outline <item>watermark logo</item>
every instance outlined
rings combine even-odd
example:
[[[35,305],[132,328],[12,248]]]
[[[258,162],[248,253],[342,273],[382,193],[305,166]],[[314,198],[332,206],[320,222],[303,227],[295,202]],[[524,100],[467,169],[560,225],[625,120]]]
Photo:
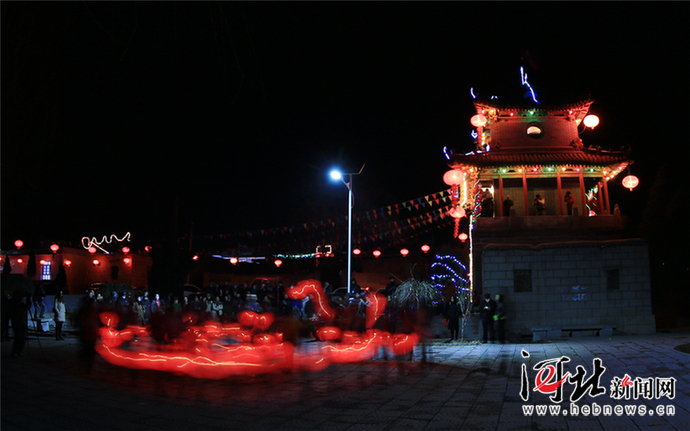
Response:
[[[564,365],[571,361],[566,355],[559,358],[553,358],[542,361],[533,366],[533,370],[537,372],[534,378],[534,387],[530,386],[530,378],[526,364],[522,364],[520,397],[525,402],[529,401],[531,392],[538,392],[545,395],[550,395],[549,399],[555,404],[549,405],[523,406],[524,415],[530,415],[535,412],[539,415],[568,415],[590,414],[597,415],[601,412],[605,415],[613,413],[617,415],[626,414],[643,414],[674,415],[675,409],[674,405],[660,406],[655,410],[651,409],[642,411],[638,406],[600,406],[595,403],[591,406],[579,406],[574,403],[582,399],[586,395],[596,397],[606,394],[607,390],[601,383],[601,378],[606,370],[600,358],[593,358],[592,374],[588,377],[587,369],[580,365],[576,366],[575,375],[564,369]],[[657,400],[662,398],[675,399],[675,377],[639,377],[633,378],[626,373],[622,378],[617,376],[612,379],[609,388],[609,396],[615,400],[636,400],[640,399]],[[564,385],[572,385],[572,391],[569,399],[571,403],[570,409],[561,409],[559,405],[564,399]],[[523,349],[521,353],[523,358],[530,358],[529,353]]]

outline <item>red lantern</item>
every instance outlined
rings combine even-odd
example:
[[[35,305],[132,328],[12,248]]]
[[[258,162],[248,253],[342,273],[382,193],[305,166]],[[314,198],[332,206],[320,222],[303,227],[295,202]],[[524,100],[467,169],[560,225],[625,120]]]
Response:
[[[18,258],[17,261],[18,264],[22,264],[23,263],[23,259],[22,258]]]
[[[636,187],[639,185],[639,180],[636,176],[632,175],[629,175],[622,179],[622,185],[627,188],[631,191]]]
[[[454,218],[459,219],[465,217],[466,213],[464,209],[462,207],[458,206],[454,206],[449,210],[449,214]]]
[[[59,245],[55,244],[52,244],[50,247],[51,251],[54,253],[56,253],[59,249],[60,248]]]
[[[38,262],[42,265],[45,265],[46,261],[43,259],[42,259]]]
[[[468,236],[467,234],[463,232],[464,233],[459,234],[458,238],[463,242],[465,242],[467,240]]]
[[[400,250],[400,253],[404,256],[406,257],[409,253],[409,250],[405,248],[404,248]]]
[[[359,255],[361,254],[361,250],[357,248],[356,248],[352,250],[352,253],[355,255]]]
[[[274,263],[276,267],[280,267],[282,264],[283,263],[282,260],[278,259],[277,258],[274,262]]]
[[[377,258],[381,256],[382,252],[380,250],[377,250],[373,251],[373,254],[375,258]]]
[[[125,254],[129,253],[130,252],[130,248],[125,246],[125,247],[122,248],[122,252]]]
[[[65,266],[70,267],[72,265],[72,261],[70,260],[64,260],[63,262]]]
[[[152,247],[147,245],[147,246],[144,247],[144,248],[146,252],[150,252],[152,248]]]
[[[92,246],[93,247],[91,247],[88,249],[89,253],[94,254],[95,254],[97,250],[96,249],[96,248]]]
[[[132,261],[131,258],[127,257],[126,256],[123,260],[123,262],[127,265],[131,264]]]
[[[430,246],[429,246],[425,244],[425,245],[422,246],[421,249],[424,253],[426,253],[430,250]]]
[[[192,258],[192,260],[196,261],[200,258],[199,257],[198,255],[194,255]]]
[[[21,249],[21,248],[24,244],[22,240],[19,239],[15,241],[14,244],[17,248],[17,249]]]
[[[233,257],[229,259],[231,264],[236,265],[238,263],[238,259],[237,257]]]
[[[92,262],[93,266],[100,266],[100,261],[98,259],[94,259]]]
[[[458,170],[453,169],[448,171],[444,174],[443,179],[444,183],[450,186],[458,185],[462,183],[464,176],[463,172]]]
[[[485,116],[481,114],[477,114],[477,115],[472,116],[470,121],[473,126],[478,127],[476,128],[483,127],[487,122],[487,120]]]

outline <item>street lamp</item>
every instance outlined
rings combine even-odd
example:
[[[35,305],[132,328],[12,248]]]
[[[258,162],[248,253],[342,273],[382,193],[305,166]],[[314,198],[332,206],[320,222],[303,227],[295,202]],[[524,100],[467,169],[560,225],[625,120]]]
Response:
[[[352,248],[352,209],[354,204],[354,200],[352,188],[352,176],[361,174],[366,164],[363,164],[359,172],[355,173],[342,173],[337,170],[333,170],[330,174],[333,179],[342,181],[348,189],[348,247],[347,254],[348,258],[347,265],[347,287],[348,295],[351,295],[351,270]],[[349,180],[345,180],[344,176],[347,176]]]

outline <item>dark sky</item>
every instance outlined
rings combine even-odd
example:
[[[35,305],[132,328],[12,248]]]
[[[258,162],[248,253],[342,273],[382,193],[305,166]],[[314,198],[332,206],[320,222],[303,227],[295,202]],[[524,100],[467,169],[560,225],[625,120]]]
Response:
[[[192,221],[197,235],[276,227],[347,214],[347,189],[327,176],[333,165],[354,172],[366,163],[365,171],[355,179],[356,211],[377,208],[446,189],[441,177],[447,169],[442,152],[444,145],[463,152],[473,149],[469,119],[473,112],[470,87],[483,96],[521,93],[519,69],[524,52],[529,52],[537,68],[529,68],[529,80],[543,102],[573,102],[589,96],[596,100],[591,110],[601,118],[600,127],[582,136],[585,144],[613,148],[631,145],[636,160],[632,170],[642,181],[635,193],[611,186],[612,202],[620,202],[624,213],[644,211],[656,171],[669,162],[685,169],[688,161],[689,32],[690,4],[686,2],[458,3],[124,2],[2,2],[2,248],[10,247],[15,238],[79,242],[80,237],[131,233],[134,238],[156,238],[169,232],[177,202],[179,232],[189,231]]]

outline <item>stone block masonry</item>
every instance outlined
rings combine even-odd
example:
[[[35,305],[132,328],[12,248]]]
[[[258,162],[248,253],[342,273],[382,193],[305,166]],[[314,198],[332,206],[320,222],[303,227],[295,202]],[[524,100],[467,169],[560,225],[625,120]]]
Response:
[[[505,295],[510,331],[531,336],[533,328],[549,328],[587,326],[600,326],[604,328],[614,328],[614,333],[649,334],[656,331],[654,318],[651,307],[651,290],[649,276],[649,262],[647,245],[641,239],[553,243],[536,246],[526,245],[487,245],[482,251],[482,292]],[[523,280],[517,292],[515,283],[515,272],[519,270]],[[524,270],[529,270],[530,284],[525,288]]]

